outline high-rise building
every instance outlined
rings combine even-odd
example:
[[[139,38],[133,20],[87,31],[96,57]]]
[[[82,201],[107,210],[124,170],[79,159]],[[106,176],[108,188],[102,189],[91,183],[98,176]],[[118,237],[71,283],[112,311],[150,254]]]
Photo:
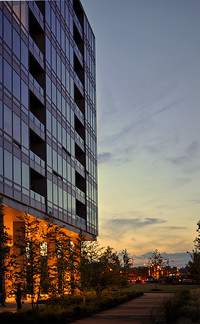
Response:
[[[5,222],[14,234],[17,224],[17,216],[26,213],[43,220],[47,214],[51,214],[57,224],[65,227],[69,234],[77,234],[81,228],[85,236],[90,239],[98,234],[97,197],[97,152],[96,129],[96,92],[95,69],[95,38],[81,3],[79,0],[60,0],[56,1],[0,1],[0,194],[3,198]]]

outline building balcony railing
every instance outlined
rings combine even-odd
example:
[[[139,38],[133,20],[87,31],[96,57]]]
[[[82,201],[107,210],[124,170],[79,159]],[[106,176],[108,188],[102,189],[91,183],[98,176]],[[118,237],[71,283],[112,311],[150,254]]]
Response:
[[[82,38],[83,38],[83,29],[76,14],[74,12],[74,21],[79,32]]]
[[[82,227],[80,228],[85,229],[86,225],[86,220],[76,215],[76,225],[77,223],[78,227]]]
[[[74,49],[77,56],[82,66],[83,66],[83,57],[75,41],[74,42]]]
[[[29,72],[29,79],[30,81],[40,94],[43,98],[44,96],[44,90],[43,89],[39,84]]]
[[[38,22],[42,28],[43,30],[44,28],[44,17],[40,10],[35,2],[36,1],[29,1],[29,7],[34,15]]]
[[[80,135],[75,131],[75,139],[78,143],[78,145],[79,143],[81,147],[84,151],[84,141]]]
[[[76,115],[82,123],[84,126],[84,116],[80,109],[77,105],[76,103],[74,104],[75,112]]]
[[[76,186],[76,198],[80,200],[81,202],[85,203],[85,193],[78,188]]]
[[[43,204],[45,204],[45,197],[39,194],[32,190],[30,190],[30,197],[35,200]]]
[[[85,177],[85,168],[76,158],[75,161],[75,166],[77,171],[84,177]]]
[[[34,153],[35,152],[30,151],[30,158],[36,163],[42,167],[45,168],[45,164],[44,160],[42,160],[39,156]]]
[[[78,76],[74,71],[74,79],[76,84],[82,95],[84,95],[84,89],[83,85]]]
[[[29,43],[40,58],[43,62],[44,59],[44,56],[39,48],[35,42],[29,34]]]
[[[32,122],[42,131],[44,132],[45,131],[45,127],[44,126],[35,116],[35,115],[30,112],[29,113],[29,117]]]

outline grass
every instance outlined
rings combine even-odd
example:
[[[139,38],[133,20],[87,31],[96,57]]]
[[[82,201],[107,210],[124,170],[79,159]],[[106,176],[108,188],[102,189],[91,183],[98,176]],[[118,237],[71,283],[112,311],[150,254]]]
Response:
[[[133,286],[129,287],[130,291],[132,290],[136,292],[141,291],[144,293],[151,293],[155,292],[164,293],[176,293],[185,289],[188,290],[192,290],[198,287],[197,285],[171,285],[155,284],[151,283],[153,284],[134,284]],[[159,289],[159,291],[154,291],[154,289]]]

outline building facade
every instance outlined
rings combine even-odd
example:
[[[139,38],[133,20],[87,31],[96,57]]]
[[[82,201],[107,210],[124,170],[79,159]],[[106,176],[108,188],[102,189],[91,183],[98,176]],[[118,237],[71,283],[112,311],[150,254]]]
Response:
[[[97,195],[97,151],[96,128],[96,92],[95,69],[95,38],[80,1],[76,0],[53,1],[0,1],[0,194],[3,198],[6,225],[14,231],[14,224],[18,215],[25,212],[37,218],[44,219],[46,215],[51,214],[57,224],[66,228],[72,235],[82,229],[86,238],[91,239],[98,234]]]

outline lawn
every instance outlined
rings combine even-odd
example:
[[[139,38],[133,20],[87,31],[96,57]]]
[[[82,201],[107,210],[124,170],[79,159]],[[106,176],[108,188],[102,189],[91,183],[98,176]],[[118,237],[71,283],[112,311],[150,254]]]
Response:
[[[174,285],[173,285],[153,284],[153,283],[151,284],[135,284],[126,289],[130,291],[131,291],[147,293],[150,292],[157,292],[162,293],[160,292],[167,293],[175,293],[185,289],[191,290],[200,287],[196,285]],[[160,289],[158,290],[153,290],[155,289]]]

